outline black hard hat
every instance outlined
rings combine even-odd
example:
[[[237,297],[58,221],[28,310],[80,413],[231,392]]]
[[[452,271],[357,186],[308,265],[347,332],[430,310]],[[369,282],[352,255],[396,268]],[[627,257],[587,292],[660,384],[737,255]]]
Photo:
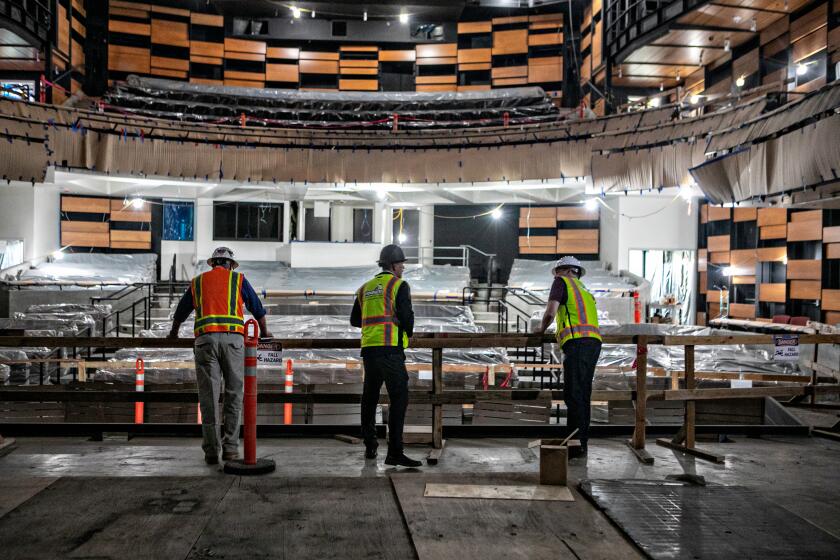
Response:
[[[402,249],[398,245],[392,244],[383,247],[380,253],[379,260],[377,261],[379,266],[387,266],[398,263],[405,262],[406,258]]]

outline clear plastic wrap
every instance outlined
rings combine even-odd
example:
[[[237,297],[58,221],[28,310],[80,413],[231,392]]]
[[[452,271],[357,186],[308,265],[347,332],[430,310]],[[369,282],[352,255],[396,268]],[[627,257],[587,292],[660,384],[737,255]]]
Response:
[[[529,259],[514,259],[508,283],[511,288],[524,288],[536,292],[549,292],[554,278],[553,269],[556,261],[541,261]],[[587,288],[599,297],[620,297],[622,292],[634,290],[637,286],[629,277],[619,276],[606,270],[600,261],[581,261],[582,265],[587,272],[581,280]]]
[[[34,268],[25,271],[18,282],[10,283],[21,286],[30,285],[45,288],[52,284],[72,284],[80,288],[104,285],[123,285],[155,282],[157,255],[149,254],[65,253],[61,260],[43,263]]]

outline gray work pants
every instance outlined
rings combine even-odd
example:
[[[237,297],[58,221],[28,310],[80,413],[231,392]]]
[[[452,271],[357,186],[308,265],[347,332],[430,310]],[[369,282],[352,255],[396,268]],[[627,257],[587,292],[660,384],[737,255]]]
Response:
[[[238,451],[239,432],[243,398],[244,372],[244,338],[241,334],[231,333],[207,333],[196,338],[194,348],[199,401],[202,418],[203,449],[206,455],[217,455],[219,451],[219,396],[224,382],[223,424],[224,428],[221,438],[222,449],[226,452]]]

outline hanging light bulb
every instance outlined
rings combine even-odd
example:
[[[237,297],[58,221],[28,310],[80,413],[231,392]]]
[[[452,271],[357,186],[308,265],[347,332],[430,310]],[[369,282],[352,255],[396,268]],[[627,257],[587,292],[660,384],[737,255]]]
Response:
[[[399,16],[399,22],[403,24],[407,24],[409,20],[409,16],[406,12],[401,12]]]
[[[495,208],[491,213],[492,219],[497,220],[501,218],[503,214],[500,208]]]
[[[132,199],[131,204],[134,209],[139,210],[143,209],[145,202],[143,198],[141,198],[137,197],[137,198]]]
[[[724,50],[725,52],[729,52],[731,48],[731,44],[729,39],[726,39],[724,42]]]
[[[700,96],[695,94],[690,96],[689,100],[692,105],[694,105],[698,104],[700,100]]]
[[[802,63],[801,63],[797,65],[796,70],[796,75],[798,76],[802,76],[806,74],[808,70],[806,65]]]
[[[660,83],[659,90],[660,92],[664,91],[664,83]]]
[[[301,17],[301,13],[299,8],[295,6],[291,6],[290,8],[292,13],[293,18],[298,19]]]
[[[363,21],[365,21],[365,23],[368,19],[368,15],[367,11],[364,11],[363,14]]]
[[[399,243],[405,243],[407,239],[407,237],[404,233],[400,232],[398,235],[398,239],[397,237]]]
[[[676,74],[676,80],[677,82],[681,81],[681,73],[678,71]]]
[[[736,79],[736,86],[740,88],[744,86],[745,84],[745,77],[742,75]]]

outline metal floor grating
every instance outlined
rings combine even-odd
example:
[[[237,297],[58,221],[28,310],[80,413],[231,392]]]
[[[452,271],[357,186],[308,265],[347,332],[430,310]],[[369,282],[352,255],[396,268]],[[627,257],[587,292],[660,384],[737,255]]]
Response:
[[[580,483],[580,490],[596,503],[614,523],[648,555],[653,559],[742,560],[757,558],[790,559],[840,559],[840,540],[749,488],[734,486],[697,486],[666,482],[638,480],[585,480]]]

